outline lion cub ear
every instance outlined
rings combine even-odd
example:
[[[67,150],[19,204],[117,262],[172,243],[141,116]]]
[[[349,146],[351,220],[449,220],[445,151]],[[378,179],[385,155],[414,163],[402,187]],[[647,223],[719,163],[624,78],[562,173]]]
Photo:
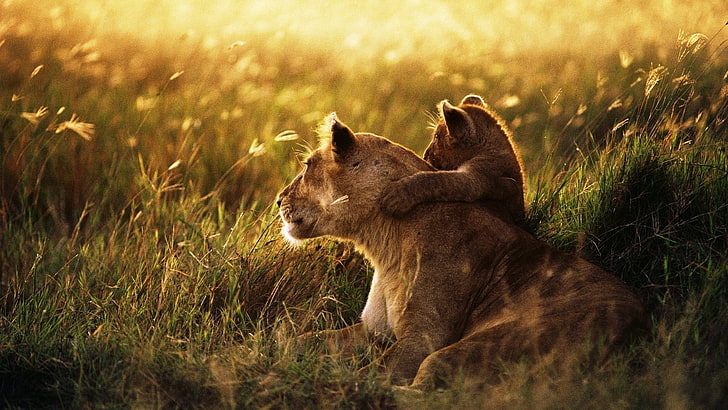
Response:
[[[485,103],[481,96],[477,96],[479,95],[470,94],[463,98],[463,99],[460,104],[461,105],[474,105],[478,106],[485,107]]]
[[[469,116],[467,112],[451,104],[447,100],[443,100],[441,106],[442,114],[450,136],[457,144],[469,145],[477,142],[476,130],[472,120]]]
[[[330,117],[331,125],[331,147],[336,159],[341,159],[353,150],[355,144],[356,138],[354,134],[349,127],[339,121],[335,113],[332,113]]]

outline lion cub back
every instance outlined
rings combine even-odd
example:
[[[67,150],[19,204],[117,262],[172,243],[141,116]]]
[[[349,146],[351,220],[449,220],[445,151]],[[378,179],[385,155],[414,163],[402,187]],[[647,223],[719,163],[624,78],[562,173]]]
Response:
[[[453,106],[446,100],[441,103],[441,118],[437,125],[431,142],[425,152],[424,158],[437,169],[447,171],[455,170],[469,175],[471,180],[476,180],[480,183],[474,185],[472,197],[476,200],[497,200],[514,221],[522,221],[525,217],[524,190],[524,179],[520,160],[512,142],[510,133],[501,118],[478,95],[467,95],[458,106]]]

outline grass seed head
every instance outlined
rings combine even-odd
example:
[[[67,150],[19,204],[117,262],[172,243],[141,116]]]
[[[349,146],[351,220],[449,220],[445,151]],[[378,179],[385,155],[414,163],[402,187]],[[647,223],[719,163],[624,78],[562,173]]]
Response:
[[[645,85],[645,97],[649,97],[655,86],[667,75],[669,70],[665,67],[659,64],[655,67],[650,69],[648,73],[647,78]]]
[[[63,122],[59,124],[55,131],[57,134],[67,130],[73,131],[75,133],[85,140],[90,141],[93,137],[95,133],[95,124],[79,121],[78,116],[74,113],[69,120]]]
[[[24,112],[20,114],[21,117],[29,122],[34,125],[38,125],[39,121],[48,114],[48,108],[44,106],[40,106],[35,112]]]

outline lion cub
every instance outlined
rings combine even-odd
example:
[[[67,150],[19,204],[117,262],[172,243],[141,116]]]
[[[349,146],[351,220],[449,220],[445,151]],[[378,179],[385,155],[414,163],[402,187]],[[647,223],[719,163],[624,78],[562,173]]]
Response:
[[[431,142],[425,151],[424,159],[440,171],[424,171],[395,182],[385,192],[381,200],[382,210],[386,213],[398,216],[406,214],[415,206],[423,202],[446,201],[459,201],[472,202],[490,199],[503,215],[518,223],[525,219],[524,188],[520,160],[511,141],[510,134],[502,119],[477,95],[467,95],[457,107],[444,100],[441,104],[441,119],[437,125]]]

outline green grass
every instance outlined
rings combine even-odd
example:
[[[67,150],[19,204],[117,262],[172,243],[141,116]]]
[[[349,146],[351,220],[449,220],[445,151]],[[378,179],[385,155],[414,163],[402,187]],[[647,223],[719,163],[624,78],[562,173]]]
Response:
[[[0,2],[0,406],[20,408],[155,407],[214,408],[358,407],[481,408],[486,405],[516,407],[713,408],[728,400],[728,153],[725,7],[720,1],[670,7],[603,2],[601,6],[533,7],[414,4],[406,16],[383,1],[352,11],[332,1],[328,8],[338,19],[311,7],[293,12],[222,2],[211,5],[188,1],[135,2],[120,9],[77,2]],[[366,297],[370,267],[349,245],[321,238],[294,249],[281,238],[273,200],[277,192],[298,172],[297,153],[317,144],[314,128],[332,110],[353,128],[380,133],[421,152],[429,136],[427,115],[443,97],[456,101],[471,91],[485,96],[513,127],[529,181],[529,229],[546,242],[576,253],[615,273],[637,291],[650,312],[654,329],[603,367],[569,380],[529,377],[525,367],[510,368],[503,386],[474,392],[465,385],[420,397],[405,397],[382,385],[383,375],[356,373],[377,351],[348,360],[315,352],[293,355],[292,338],[308,330],[339,327],[356,322]],[[382,14],[400,17],[378,23],[376,31],[369,23]],[[92,136],[80,122],[94,124]],[[610,15],[609,29],[599,25]]]

